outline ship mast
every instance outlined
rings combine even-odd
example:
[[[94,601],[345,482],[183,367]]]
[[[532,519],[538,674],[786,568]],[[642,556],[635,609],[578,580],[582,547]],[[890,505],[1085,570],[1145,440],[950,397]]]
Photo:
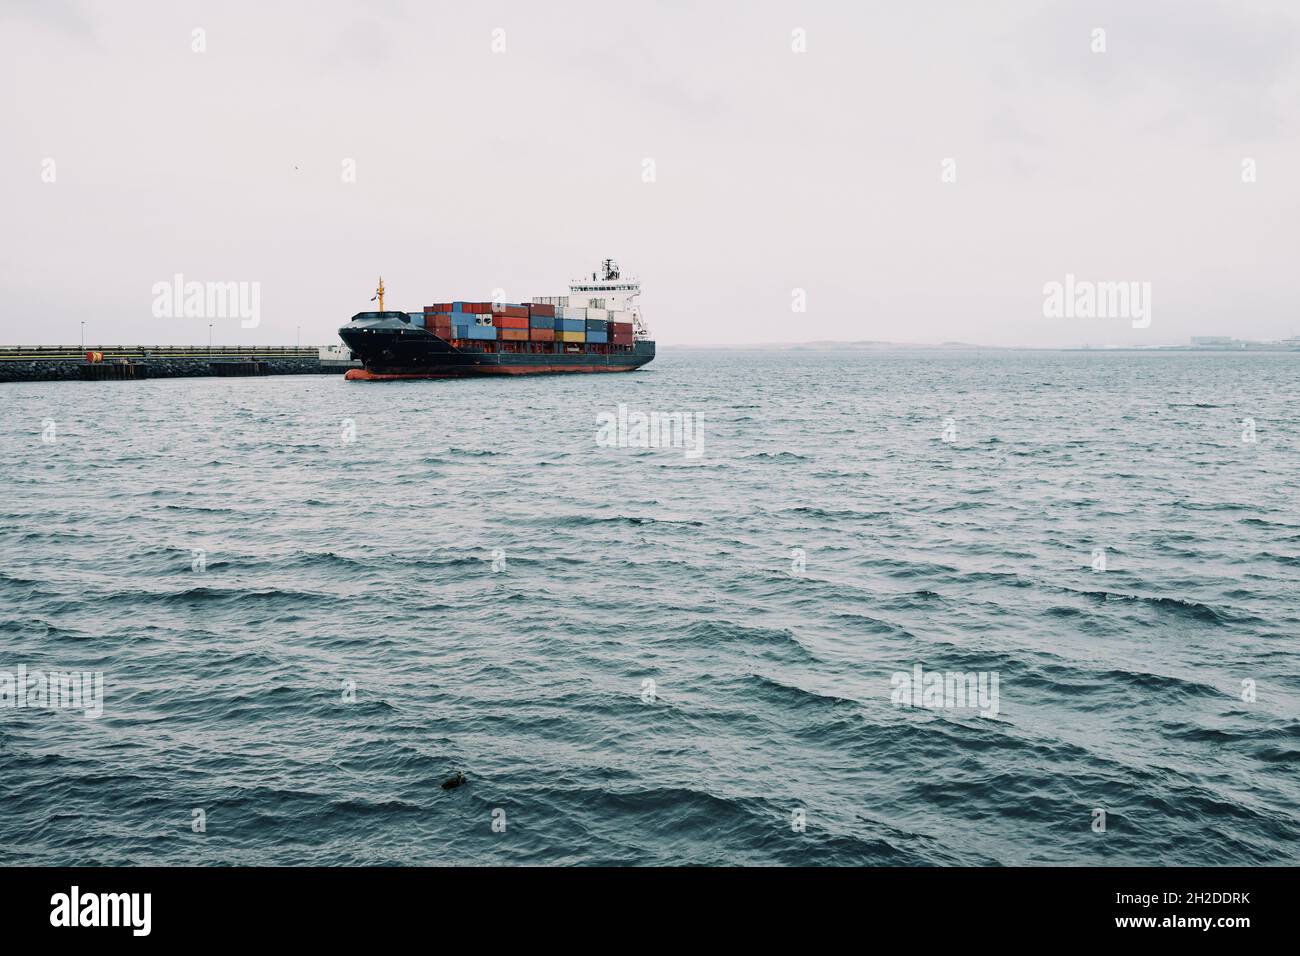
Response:
[[[378,300],[380,312],[384,311],[384,293],[385,291],[382,276],[380,276],[378,286],[376,290],[376,294],[371,301]]]

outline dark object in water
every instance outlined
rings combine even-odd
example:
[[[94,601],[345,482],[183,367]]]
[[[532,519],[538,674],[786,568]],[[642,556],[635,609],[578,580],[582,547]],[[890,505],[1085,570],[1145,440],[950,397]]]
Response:
[[[466,782],[466,778],[462,772],[456,771],[455,775],[445,781],[441,784],[441,788],[445,790],[449,790],[457,788]]]

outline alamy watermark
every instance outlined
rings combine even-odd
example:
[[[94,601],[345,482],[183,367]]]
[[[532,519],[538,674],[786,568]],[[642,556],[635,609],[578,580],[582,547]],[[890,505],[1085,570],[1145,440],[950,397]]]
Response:
[[[891,702],[897,706],[923,707],[933,709],[977,708],[981,717],[996,717],[1000,707],[999,672],[960,672],[924,671],[921,664],[915,664],[911,671],[897,671],[891,678]]]
[[[49,918],[50,926],[58,928],[99,927],[125,927],[131,929],[133,936],[140,937],[151,935],[151,893],[128,892],[112,893],[82,892],[78,885],[72,885],[68,893],[55,893],[50,899],[51,910]]]
[[[15,672],[0,671],[0,709],[20,709],[81,710],[87,718],[97,718],[103,715],[104,674],[98,671],[92,672],[29,671],[25,664],[20,664]]]
[[[615,412],[606,411],[597,414],[596,444],[600,447],[641,448],[681,448],[688,459],[700,459],[704,450],[704,423],[701,414],[690,412],[675,412],[671,413],[631,411],[625,403],[620,403]]]
[[[1072,273],[1067,273],[1064,282],[1050,281],[1043,285],[1043,315],[1047,318],[1127,318],[1136,330],[1150,327],[1152,315],[1151,282],[1078,280]]]
[[[260,282],[235,281],[227,282],[211,282],[185,281],[183,274],[177,272],[170,281],[158,281],[152,287],[152,315],[157,318],[239,319],[243,329],[257,328],[260,324]]]

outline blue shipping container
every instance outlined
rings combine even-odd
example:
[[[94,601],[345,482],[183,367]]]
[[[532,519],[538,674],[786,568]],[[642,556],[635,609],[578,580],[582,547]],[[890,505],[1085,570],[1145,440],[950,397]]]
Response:
[[[556,320],[555,317],[536,315],[530,315],[529,320],[529,328],[554,329]]]
[[[409,317],[410,323],[414,326],[421,328],[425,328],[425,317],[423,313],[409,313]]]
[[[452,303],[452,311],[456,313],[463,313],[464,311],[463,307],[465,303],[457,301]]]
[[[585,321],[580,319],[561,319],[554,319],[556,331],[579,332],[586,332],[586,327]]]
[[[459,336],[463,338],[478,340],[495,340],[497,336],[495,327],[487,326],[469,325],[464,328],[464,334]]]
[[[608,321],[604,320],[595,320],[589,319],[585,321],[585,329],[589,332],[594,331],[603,332],[607,332]]]
[[[587,331],[585,337],[586,343],[591,343],[604,344],[608,342],[608,336],[607,332],[601,331]]]

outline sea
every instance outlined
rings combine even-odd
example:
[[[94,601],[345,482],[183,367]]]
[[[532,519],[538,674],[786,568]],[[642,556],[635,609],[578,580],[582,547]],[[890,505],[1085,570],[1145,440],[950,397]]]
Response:
[[[0,384],[0,865],[1296,865],[1300,852],[1300,354],[1151,351],[665,349],[635,374],[368,383],[327,376]]]

